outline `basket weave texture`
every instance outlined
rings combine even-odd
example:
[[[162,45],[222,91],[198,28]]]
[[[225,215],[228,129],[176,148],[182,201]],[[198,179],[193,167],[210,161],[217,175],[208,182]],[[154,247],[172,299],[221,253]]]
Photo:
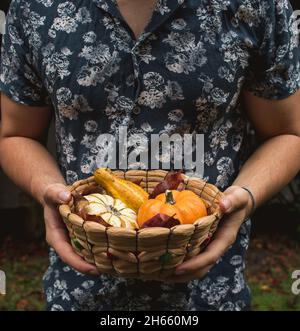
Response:
[[[215,231],[222,214],[219,208],[218,203],[223,194],[218,188],[198,178],[193,178],[183,175],[185,188],[194,192],[206,202],[210,215],[201,218],[193,224],[178,225],[171,228],[156,227],[133,230],[124,228],[106,227],[98,223],[84,220],[74,212],[73,201],[68,205],[60,205],[59,210],[68,230],[74,250],[88,262],[97,266],[99,272],[129,278],[135,278],[157,280],[162,280],[166,277],[172,275],[176,266],[197,255],[201,252]],[[129,170],[125,171],[113,171],[116,176],[135,182],[141,181],[140,186],[150,194],[157,184],[164,180],[168,172],[161,170]],[[87,190],[99,187],[94,177],[75,182],[71,187],[71,191],[80,194]]]

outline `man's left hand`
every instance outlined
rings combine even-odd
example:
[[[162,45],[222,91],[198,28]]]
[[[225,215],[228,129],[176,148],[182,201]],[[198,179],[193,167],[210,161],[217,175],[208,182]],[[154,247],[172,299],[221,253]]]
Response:
[[[165,280],[167,282],[184,283],[195,279],[199,279],[205,276],[236,240],[239,229],[242,224],[249,215],[252,208],[252,202],[249,193],[239,186],[230,186],[224,193],[225,195],[220,202],[220,207],[224,214],[224,216],[220,223],[218,228],[211,242],[202,253],[178,266],[175,271],[175,275]]]

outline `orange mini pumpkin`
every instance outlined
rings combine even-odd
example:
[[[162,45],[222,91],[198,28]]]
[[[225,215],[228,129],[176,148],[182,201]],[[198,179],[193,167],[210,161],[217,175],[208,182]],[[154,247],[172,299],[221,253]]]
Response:
[[[139,209],[138,214],[138,223],[141,228],[143,223],[147,221],[156,215],[160,213],[174,218],[180,221],[181,224],[192,224],[198,219],[202,217],[207,216],[207,210],[205,205],[202,199],[193,192],[189,190],[178,191],[176,190],[168,190],[164,193],[160,194],[154,199],[150,199],[143,203]]]

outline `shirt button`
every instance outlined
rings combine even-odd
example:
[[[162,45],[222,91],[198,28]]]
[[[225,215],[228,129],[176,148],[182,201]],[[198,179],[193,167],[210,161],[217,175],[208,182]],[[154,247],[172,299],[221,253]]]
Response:
[[[132,111],[134,113],[132,114],[139,115],[141,112],[141,110],[139,106],[135,106]]]
[[[138,46],[137,45],[135,46],[131,49],[131,54],[133,55],[137,55],[139,52]]]

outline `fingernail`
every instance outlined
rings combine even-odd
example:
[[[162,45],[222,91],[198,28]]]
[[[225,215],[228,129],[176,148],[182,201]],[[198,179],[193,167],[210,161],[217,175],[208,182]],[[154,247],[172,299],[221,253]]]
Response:
[[[186,273],[186,271],[182,269],[177,270],[175,271],[175,275],[182,275]]]
[[[93,269],[92,271],[91,269],[89,273],[93,276],[99,276],[99,272],[98,271]]]
[[[225,198],[226,199],[222,199],[222,204],[225,210],[228,211],[229,211],[232,205],[230,200]]]
[[[68,202],[70,199],[70,192],[66,191],[63,191],[59,192],[58,196],[61,201]]]

